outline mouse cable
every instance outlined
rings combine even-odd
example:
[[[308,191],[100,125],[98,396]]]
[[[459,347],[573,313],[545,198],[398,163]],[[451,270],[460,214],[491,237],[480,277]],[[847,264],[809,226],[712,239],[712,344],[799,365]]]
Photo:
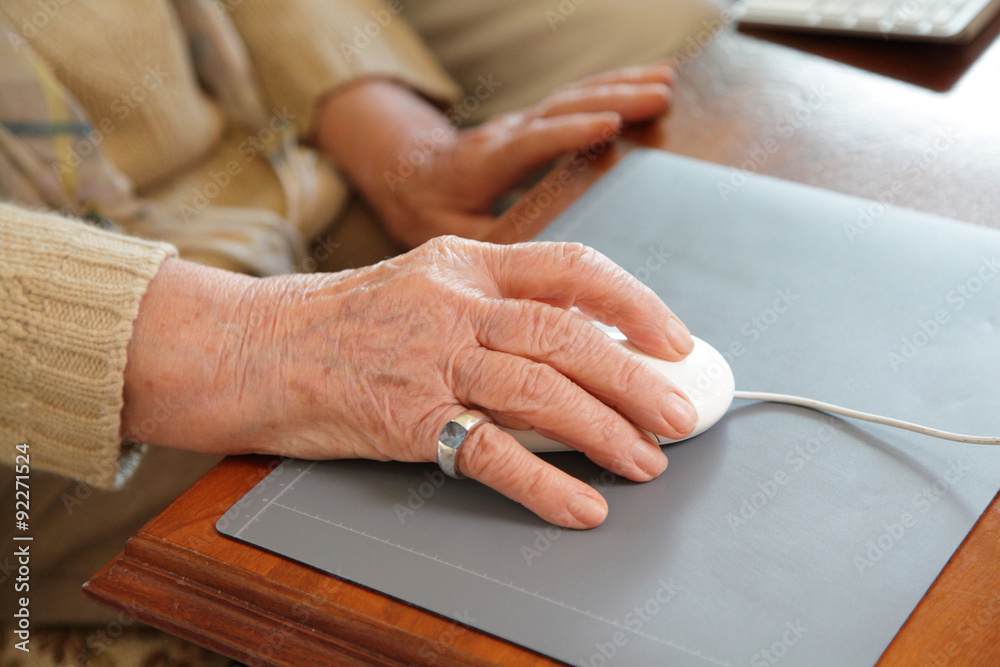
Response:
[[[860,420],[907,430],[934,437],[964,443],[984,445],[1000,445],[1000,437],[990,437],[959,434],[932,428],[904,421],[863,412],[811,399],[788,395],[762,392],[736,391],[733,399],[782,403],[799,406]]]

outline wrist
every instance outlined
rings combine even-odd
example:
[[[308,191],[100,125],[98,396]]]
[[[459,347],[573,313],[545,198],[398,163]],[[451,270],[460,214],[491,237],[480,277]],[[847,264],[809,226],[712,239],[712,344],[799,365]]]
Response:
[[[252,293],[257,279],[176,259],[167,259],[144,294],[132,331],[124,377],[124,405],[121,416],[121,435],[123,439],[176,448],[224,454],[229,434],[239,418],[230,387],[248,331],[249,324],[247,295]]]
[[[375,210],[389,223],[404,215],[407,179],[423,164],[431,161],[432,154],[450,145],[456,139],[457,131],[439,110],[408,88],[385,79],[367,79],[355,83],[333,93],[320,104],[315,135],[318,147],[338,165]]]

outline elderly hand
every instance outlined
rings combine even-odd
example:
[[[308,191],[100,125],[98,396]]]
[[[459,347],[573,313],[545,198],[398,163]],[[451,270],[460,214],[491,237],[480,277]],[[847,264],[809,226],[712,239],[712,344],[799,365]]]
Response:
[[[648,481],[663,472],[667,458],[635,426],[673,438],[688,434],[696,424],[694,409],[679,390],[644,362],[607,337],[570,306],[621,329],[638,348],[666,359],[679,360],[693,348],[688,331],[651,290],[597,252],[577,244],[541,243],[499,246],[442,236],[402,256],[366,268],[340,273],[254,279],[171,259],[165,263],[144,298],[135,327],[127,365],[122,435],[137,434],[155,411],[167,405],[167,418],[141,438],[153,444],[227,454],[257,452],[316,459],[351,457],[405,461],[436,461],[437,438],[444,424],[471,406],[480,409],[502,426],[536,429],[577,449],[608,470],[636,481]],[[588,528],[603,522],[608,506],[596,490],[537,458],[496,426],[485,424],[472,430],[456,457],[459,471],[490,486],[553,523],[572,528]]]
[[[381,216],[389,232],[411,248],[437,235],[452,234],[478,239],[485,238],[497,220],[490,211],[495,200],[540,167],[567,152],[609,142],[618,136],[623,123],[648,120],[667,110],[675,72],[667,65],[657,65],[620,70],[561,88],[532,109],[505,114],[470,129],[457,129],[443,114],[402,86],[383,80],[365,80],[331,96],[319,110],[316,137],[318,145],[340,165]]]

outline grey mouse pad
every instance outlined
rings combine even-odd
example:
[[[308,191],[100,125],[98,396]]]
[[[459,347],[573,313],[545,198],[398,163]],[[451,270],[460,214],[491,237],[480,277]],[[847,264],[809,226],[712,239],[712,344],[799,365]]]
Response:
[[[1000,487],[1000,449],[953,443],[795,408],[737,401],[719,424],[693,440],[667,447],[670,466],[656,481],[637,485],[604,472],[576,453],[545,455],[548,460],[599,488],[611,505],[606,523],[589,532],[560,531],[476,482],[446,480],[434,465],[286,461],[219,520],[218,530],[577,666],[628,665],[873,665]],[[1000,435],[1000,307],[1000,233],[765,177],[754,177],[732,192],[729,169],[657,152],[637,151],[627,157],[545,231],[543,239],[581,241],[594,246],[653,287],[694,332],[728,356],[739,389],[792,393],[969,434]]]

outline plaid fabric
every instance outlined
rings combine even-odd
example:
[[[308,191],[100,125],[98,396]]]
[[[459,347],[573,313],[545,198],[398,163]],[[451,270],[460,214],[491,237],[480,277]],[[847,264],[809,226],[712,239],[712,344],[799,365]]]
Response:
[[[287,124],[281,132],[266,132],[274,138],[265,153],[285,192],[286,209],[284,218],[258,209],[208,207],[182,219],[150,200],[138,197],[131,181],[106,158],[98,141],[79,142],[96,135],[94,126],[72,94],[57,80],[50,69],[0,11],[0,181],[0,197],[29,206],[49,208],[94,221],[113,221],[127,233],[172,242],[181,253],[216,253],[260,276],[292,272],[305,255],[305,242],[297,228],[302,216],[311,215],[317,199],[316,159],[297,145],[295,128]],[[235,123],[252,131],[264,130],[271,121],[244,45],[223,8],[213,0],[174,0],[173,5],[187,34],[193,63],[203,83]]]

